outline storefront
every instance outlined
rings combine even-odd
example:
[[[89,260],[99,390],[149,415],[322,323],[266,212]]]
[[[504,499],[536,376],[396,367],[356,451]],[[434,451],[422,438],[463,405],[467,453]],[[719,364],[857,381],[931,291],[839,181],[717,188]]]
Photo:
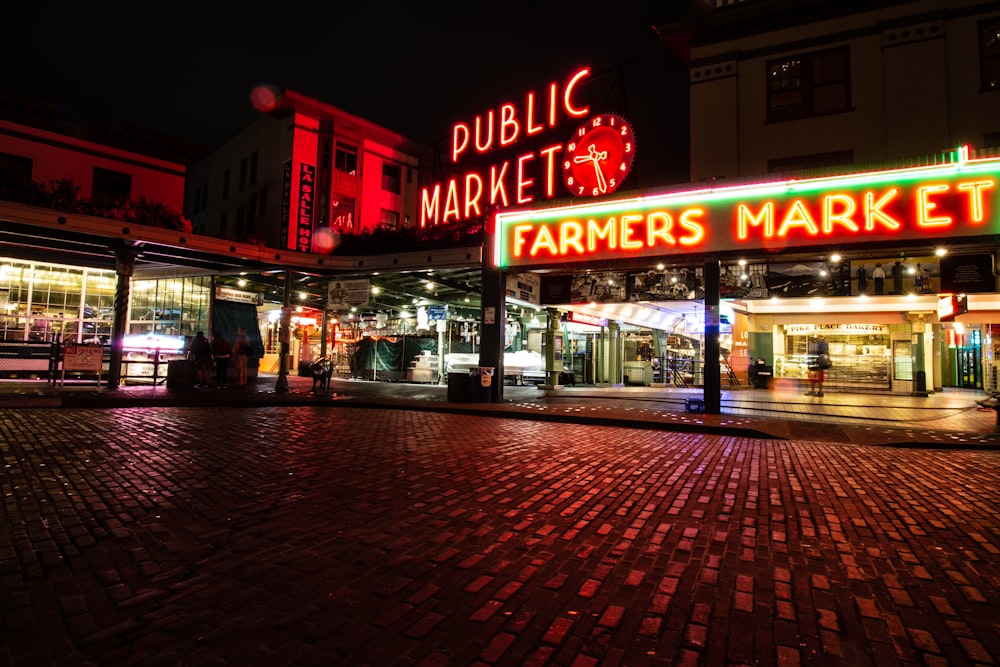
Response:
[[[772,367],[774,383],[796,385],[808,379],[808,336],[822,334],[829,343],[832,364],[826,386],[844,391],[919,393],[950,386],[995,388],[993,337],[1000,316],[994,263],[1000,225],[1000,159],[972,159],[966,149],[960,149],[943,165],[677,192],[553,208],[502,212],[496,216],[494,265],[508,276],[534,276],[539,284],[539,306],[590,318],[602,328],[586,345],[607,350],[594,382],[655,384],[664,382],[705,387],[707,393],[727,384],[748,385],[753,365]],[[939,300],[961,298],[962,312],[938,315]]]

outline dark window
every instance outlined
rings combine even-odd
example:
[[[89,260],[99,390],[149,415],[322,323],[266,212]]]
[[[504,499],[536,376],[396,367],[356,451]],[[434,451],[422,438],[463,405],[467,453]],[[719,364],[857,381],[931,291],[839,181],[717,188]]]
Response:
[[[768,160],[768,174],[795,172],[813,169],[822,169],[853,164],[853,149],[833,152],[772,159]]]
[[[223,176],[222,197],[223,200],[227,199],[229,195],[230,186],[231,182],[231,169],[226,169]]]
[[[384,209],[380,209],[380,226],[392,229],[397,229],[399,222],[399,213],[395,211]]]
[[[324,142],[322,148],[322,153],[320,163],[320,168],[329,169],[332,163],[332,145],[328,142]]]
[[[1000,17],[979,22],[979,31],[980,63],[981,87],[983,91],[1000,91]]]
[[[92,199],[105,204],[116,201],[129,199],[131,195],[131,187],[132,175],[124,173],[95,167],[93,173]]]
[[[258,152],[253,152],[250,157],[249,178],[249,185],[255,185],[257,181],[258,159]]]
[[[0,153],[0,190],[21,188],[28,185],[31,181],[33,162],[31,158],[22,156],[4,153]]]
[[[798,55],[791,57],[769,61],[767,65],[768,79],[767,86],[768,122],[779,122],[848,111],[850,107],[850,53],[847,46],[835,49]]]
[[[353,175],[356,175],[358,158],[357,147],[352,145],[346,144],[341,142],[337,142],[335,157],[335,170]]]
[[[397,165],[383,163],[382,170],[382,189],[395,194],[399,194],[401,185],[401,168]]]
[[[240,168],[239,187],[239,191],[244,191],[247,185],[248,171],[248,166],[249,162],[248,158],[242,158]]]
[[[264,215],[266,208],[267,191],[267,187],[263,185],[260,189],[258,194],[259,208],[258,212],[260,215]]]

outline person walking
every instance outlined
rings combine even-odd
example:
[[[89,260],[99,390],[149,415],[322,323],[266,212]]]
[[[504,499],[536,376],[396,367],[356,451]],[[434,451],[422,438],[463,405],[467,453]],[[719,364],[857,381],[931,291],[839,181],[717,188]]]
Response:
[[[213,336],[211,344],[212,355],[215,363],[215,384],[217,388],[224,388],[228,386],[228,371],[231,348],[230,344],[220,332],[216,331]]]
[[[807,352],[810,390],[806,395],[824,397],[825,370],[831,366],[828,343],[823,336],[813,336],[809,339]]]
[[[885,272],[881,263],[876,263],[874,270],[873,268],[872,276],[874,283],[875,294],[880,295],[884,294],[885,276]]]
[[[212,357],[211,347],[208,340],[205,337],[203,331],[197,331],[195,336],[190,345],[188,351],[188,358],[194,361],[196,372],[196,379],[195,386],[208,386],[210,380]]]
[[[250,340],[244,328],[240,326],[238,335],[232,347],[232,354],[234,358],[237,375],[237,384],[241,387],[245,387],[247,383],[247,373],[248,359],[250,351]]]

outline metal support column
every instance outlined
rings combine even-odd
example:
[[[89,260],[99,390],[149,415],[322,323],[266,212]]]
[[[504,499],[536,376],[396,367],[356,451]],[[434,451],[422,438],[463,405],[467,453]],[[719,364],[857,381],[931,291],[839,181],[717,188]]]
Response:
[[[494,253],[496,243],[495,210],[487,214],[484,227],[484,238],[482,262],[481,327],[481,342],[479,356],[480,367],[494,367],[494,374],[491,386],[491,402],[503,402],[503,356],[505,345],[505,304],[506,298],[505,273],[493,263]]]
[[[709,259],[704,264],[705,307],[704,338],[705,342],[704,355],[704,370],[703,399],[706,413],[717,414],[721,412],[720,316],[721,270],[721,262],[717,259]]]
[[[279,364],[279,372],[275,387],[275,392],[287,392],[289,388],[288,381],[291,328],[291,288],[292,278],[290,270],[286,270],[284,276],[284,283],[283,304],[279,332],[280,351]]]
[[[140,253],[141,245],[126,244],[126,245],[113,248],[115,256],[117,277],[112,328],[110,356],[107,389],[116,391],[121,381],[121,367],[124,355],[124,337],[127,332],[127,314],[130,295],[131,279],[134,274],[135,262]]]

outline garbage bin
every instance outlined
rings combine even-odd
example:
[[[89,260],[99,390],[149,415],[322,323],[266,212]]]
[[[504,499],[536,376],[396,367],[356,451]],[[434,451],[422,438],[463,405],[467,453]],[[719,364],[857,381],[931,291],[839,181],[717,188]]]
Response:
[[[467,402],[469,389],[470,374],[466,372],[449,372],[447,375],[447,398],[448,402]]]
[[[773,377],[772,366],[761,366],[763,367],[758,367],[755,378],[754,384],[755,388],[762,389],[770,389]]]
[[[196,375],[194,361],[186,359],[168,360],[167,371],[167,378],[166,383],[168,388],[179,389],[186,389],[193,388]]]
[[[468,379],[469,401],[477,403],[487,403],[492,402],[492,383],[494,371],[494,367],[476,367],[470,369]]]

